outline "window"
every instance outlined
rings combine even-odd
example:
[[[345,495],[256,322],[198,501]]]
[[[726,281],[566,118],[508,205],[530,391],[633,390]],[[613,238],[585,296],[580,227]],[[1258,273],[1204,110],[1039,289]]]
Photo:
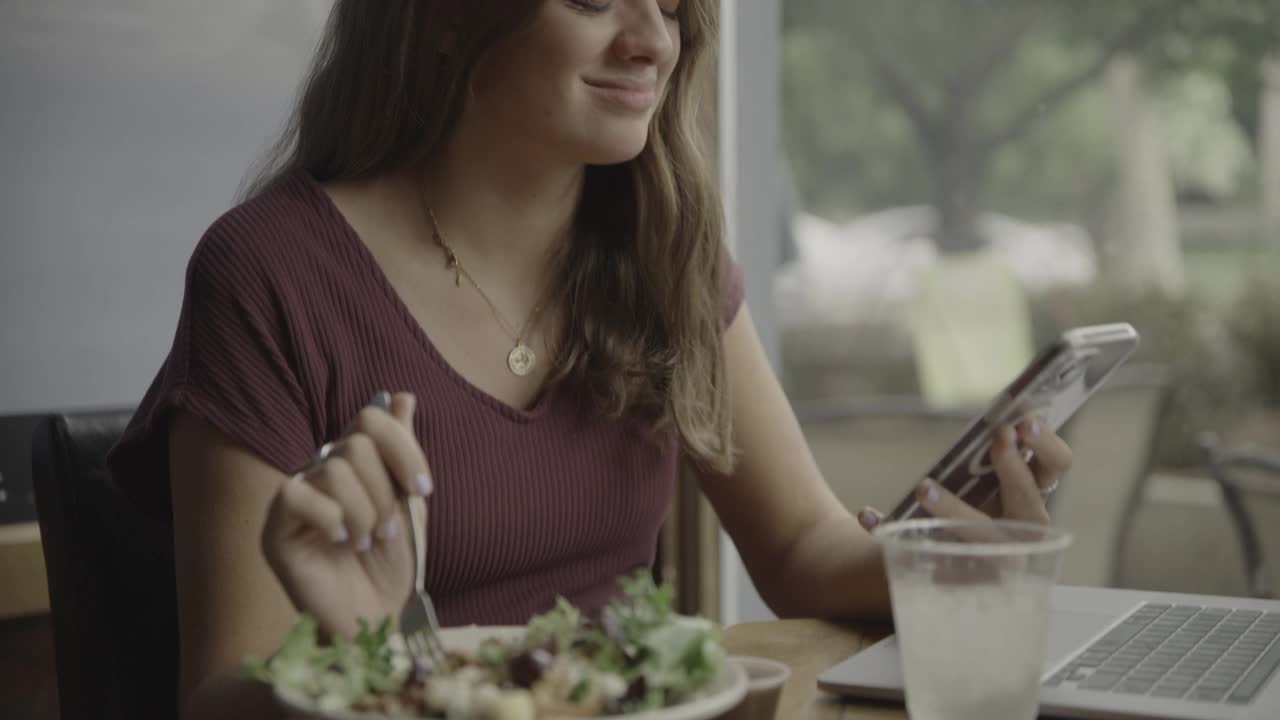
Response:
[[[1199,434],[1212,431],[1226,443],[1280,444],[1280,6],[1272,0],[1080,0],[783,0],[781,129],[787,167],[786,218],[773,287],[782,377],[828,480],[855,512],[865,503],[888,509],[951,441],[968,408],[984,403],[1040,345],[1070,326],[1119,320],[1131,322],[1144,337],[1139,352],[1063,431],[1076,452],[1076,467],[1055,498],[1054,515],[1078,534],[1065,581],[1243,593],[1244,579],[1229,516],[1206,472]]]

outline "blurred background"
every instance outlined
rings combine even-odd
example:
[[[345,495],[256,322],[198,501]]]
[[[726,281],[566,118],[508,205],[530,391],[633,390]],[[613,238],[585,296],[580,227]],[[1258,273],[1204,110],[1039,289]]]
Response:
[[[1062,578],[1069,583],[1246,595],[1280,593],[1280,0],[721,0],[722,48],[705,100],[720,167],[731,243],[747,274],[752,315],[826,477],[848,508],[892,507],[996,391],[1049,339],[1075,324],[1127,320],[1144,336],[1138,352],[1063,431],[1075,450],[1075,466],[1052,500],[1055,520],[1077,534]],[[0,3],[0,156],[5,158],[0,223],[0,692],[10,717],[57,717],[45,572],[31,486],[30,438],[34,420],[49,412],[136,405],[172,341],[187,258],[204,228],[234,201],[237,186],[283,122],[331,2],[327,0],[9,0]],[[768,617],[729,544],[704,512],[673,513],[682,592],[700,589],[700,607],[727,622]]]
[[[1078,533],[1063,576],[1066,582],[1242,594],[1280,591],[1280,577],[1263,567],[1280,557],[1275,477],[1233,466],[1230,452],[1242,447],[1280,449],[1280,2],[1275,0],[787,0],[781,4],[781,190],[786,226],[772,283],[781,372],[826,476],[850,507],[894,505],[911,469],[922,474],[970,417],[1040,346],[1071,325],[1130,321],[1144,337],[1137,355],[1063,432],[1076,450],[1076,466],[1053,501],[1055,520]]]

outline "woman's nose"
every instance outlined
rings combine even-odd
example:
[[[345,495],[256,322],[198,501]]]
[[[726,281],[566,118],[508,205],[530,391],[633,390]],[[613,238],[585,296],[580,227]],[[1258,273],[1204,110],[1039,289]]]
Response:
[[[624,11],[622,24],[615,42],[615,50],[623,60],[633,63],[649,65],[661,65],[668,61],[675,50],[675,43],[672,34],[672,29],[657,0],[636,3],[627,3],[628,9]]]

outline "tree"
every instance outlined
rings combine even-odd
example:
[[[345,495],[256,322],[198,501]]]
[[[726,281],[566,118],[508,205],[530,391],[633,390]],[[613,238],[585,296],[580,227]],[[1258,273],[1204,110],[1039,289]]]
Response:
[[[1259,104],[1258,119],[1258,142],[1260,159],[1260,191],[1261,230],[1264,238],[1273,245],[1280,243],[1280,47],[1276,52],[1264,60],[1261,69],[1264,87]]]
[[[796,71],[787,71],[785,124],[802,191],[810,195],[837,192],[852,171],[864,175],[881,172],[924,187],[940,218],[939,241],[945,251],[976,248],[975,216],[985,208],[985,193],[1001,151],[1019,141],[1096,83],[1118,55],[1134,55],[1156,74],[1199,62],[1225,70],[1245,55],[1262,56],[1270,30],[1280,26],[1280,2],[1273,0],[860,0],[790,0],[785,6],[786,58]],[[827,113],[848,112],[841,118],[796,117],[814,107],[800,98],[819,101]],[[875,134],[882,145],[915,152],[896,154],[897,164],[876,153]],[[871,198],[885,190],[869,179]]]

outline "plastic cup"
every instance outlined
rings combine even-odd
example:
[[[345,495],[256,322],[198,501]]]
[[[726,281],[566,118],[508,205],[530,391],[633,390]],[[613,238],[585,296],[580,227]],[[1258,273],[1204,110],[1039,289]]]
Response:
[[[887,523],[874,530],[884,552],[905,687],[907,711],[912,720],[1033,720],[1037,714],[1051,591],[1056,582],[1063,552],[1073,539],[1063,530],[1035,524],[1002,520],[921,519]]]

